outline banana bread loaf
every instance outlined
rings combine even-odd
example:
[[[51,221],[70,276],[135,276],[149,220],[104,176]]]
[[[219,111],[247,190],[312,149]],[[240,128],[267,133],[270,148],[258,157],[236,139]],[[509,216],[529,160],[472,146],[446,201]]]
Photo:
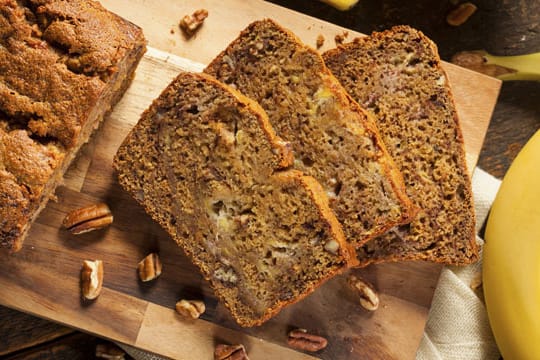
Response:
[[[114,159],[114,166],[118,173],[119,182],[172,237],[197,266],[241,326],[260,325],[287,304],[295,302],[310,293],[326,279],[342,271],[356,261],[354,249],[345,241],[341,227],[327,204],[328,200],[320,185],[313,179],[296,170],[285,169],[293,163],[291,148],[276,136],[263,110],[255,103],[205,74],[182,73],[170,84],[143,115],[120,147]]]
[[[107,11],[97,2],[82,0],[65,1],[55,0],[0,0],[0,15],[0,247],[18,250],[30,225],[47,202],[81,145],[85,143],[104,116],[119,99],[131,80],[134,70],[145,50],[145,41],[140,28]]]
[[[204,70],[258,102],[268,114],[272,125],[279,136],[292,144],[296,160],[293,167],[315,178],[321,183],[329,197],[331,206],[342,225],[347,239],[357,246],[396,225],[408,221],[414,211],[411,202],[406,196],[402,177],[388,154],[371,117],[349,96],[325,66],[321,57],[316,51],[304,45],[294,35],[271,20],[262,20],[251,24]]]
[[[396,227],[382,236],[367,243],[358,253],[361,264],[390,260],[427,260],[451,264],[465,264],[475,261],[478,256],[475,238],[475,218],[470,181],[466,166],[463,140],[449,83],[441,64],[435,44],[420,32],[404,25],[381,33],[376,33],[326,52],[323,56],[328,66],[352,96],[376,116],[378,127],[391,154],[403,173],[408,194],[420,210],[415,219],[409,224]]]

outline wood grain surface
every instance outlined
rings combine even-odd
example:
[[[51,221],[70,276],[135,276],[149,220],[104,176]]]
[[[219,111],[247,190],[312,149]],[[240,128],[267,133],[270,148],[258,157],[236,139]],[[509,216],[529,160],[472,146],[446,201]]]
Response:
[[[85,148],[67,175],[65,184],[57,190],[58,202],[50,202],[32,229],[23,249],[15,255],[0,254],[0,261],[4,265],[0,271],[0,304],[74,327],[88,332],[175,358],[210,358],[216,341],[245,343],[253,359],[310,358],[285,347],[286,332],[292,327],[303,327],[329,338],[330,346],[316,356],[327,359],[366,358],[413,358],[422,333],[439,272],[441,266],[424,263],[385,264],[354,271],[371,280],[381,293],[382,306],[376,313],[367,313],[360,308],[340,277],[328,282],[305,300],[288,308],[263,326],[251,329],[240,329],[232,321],[227,312],[216,300],[196,269],[168,237],[118,185],[111,168],[111,160],[117,148],[140,114],[180,70],[196,70],[227,45],[243,26],[254,19],[270,16],[295,31],[308,43],[322,32],[329,39],[341,28],[259,1],[203,1],[165,2],[167,6],[148,6],[149,1],[102,1],[106,6],[143,27],[151,45],[195,61],[189,61],[151,49],[139,67],[133,84],[99,132]],[[500,82],[474,73],[447,66],[463,125],[470,169],[475,165],[496,98]],[[110,228],[75,237],[61,229],[59,225],[67,211],[100,201],[108,202],[116,220]],[[105,271],[104,290],[96,302],[81,302],[79,286],[80,267],[83,259],[103,259]],[[216,21],[209,17],[200,34],[187,42],[177,31],[170,33],[181,14],[190,12],[199,7],[207,8]],[[139,260],[152,250],[160,253],[164,266],[163,276],[148,284],[138,281],[135,269]],[[201,321],[183,322],[172,310],[176,301],[185,298],[204,298],[208,309]]]
[[[96,359],[95,352],[96,345],[105,341],[84,333],[76,332],[72,330],[70,334],[57,338],[49,342],[41,342],[37,345],[33,347],[19,351],[10,352],[8,355],[2,356],[2,360],[33,360],[56,359],[83,360],[92,360]],[[126,360],[130,360],[128,357]]]
[[[0,307],[0,334],[3,334],[0,338],[0,357],[9,353],[17,352],[45,342],[49,342],[74,332],[73,329],[32,316],[24,313],[20,313],[14,317],[14,311],[4,307]]]

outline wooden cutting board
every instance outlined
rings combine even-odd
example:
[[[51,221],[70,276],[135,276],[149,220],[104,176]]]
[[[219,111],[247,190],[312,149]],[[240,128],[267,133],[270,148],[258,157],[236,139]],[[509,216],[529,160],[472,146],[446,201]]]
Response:
[[[0,304],[68,325],[104,337],[176,359],[211,359],[215,342],[246,344],[251,359],[306,359],[312,356],[293,351],[286,346],[286,332],[294,327],[302,327],[329,338],[329,347],[315,356],[326,359],[413,359],[419,344],[441,266],[424,263],[384,264],[354,271],[369,279],[381,294],[381,308],[372,314],[364,311],[346,287],[343,277],[334,278],[300,303],[289,307],[261,327],[243,330],[234,324],[226,311],[217,301],[197,270],[169,238],[118,185],[111,168],[112,157],[123,138],[136,122],[140,114],[180,70],[198,71],[225,47],[251,21],[265,17],[273,18],[298,34],[307,44],[314,45],[316,37],[321,34],[327,39],[322,51],[334,45],[333,37],[345,29],[258,0],[196,1],[102,0],[106,7],[143,27],[150,47],[138,69],[133,84],[94,138],[85,148],[66,176],[65,184],[57,189],[58,200],[50,203],[33,226],[22,250],[14,255],[0,254]],[[446,68],[450,77],[463,127],[469,168],[474,168],[500,87],[499,81],[447,64]],[[115,217],[114,224],[107,229],[74,237],[59,227],[67,211],[103,200],[109,204]],[[103,293],[94,303],[85,303],[80,299],[79,280],[81,264],[84,259],[100,259],[104,260],[105,276]],[[162,276],[152,283],[140,283],[135,269],[139,260],[152,251],[160,253],[164,268]],[[206,8],[210,15],[200,32],[192,39],[186,40],[177,28],[178,19],[198,8]],[[208,309],[201,321],[185,321],[174,313],[174,304],[181,298],[204,298]],[[360,35],[349,30],[349,38]]]

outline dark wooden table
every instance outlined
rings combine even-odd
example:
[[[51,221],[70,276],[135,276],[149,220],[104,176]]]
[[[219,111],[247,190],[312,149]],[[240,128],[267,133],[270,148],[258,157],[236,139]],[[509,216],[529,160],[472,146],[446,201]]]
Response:
[[[498,55],[514,55],[540,51],[540,0],[509,1],[475,0],[478,10],[466,23],[458,27],[452,27],[446,24],[446,15],[458,1],[446,0],[442,1],[428,0],[405,1],[401,0],[361,0],[357,6],[348,12],[340,12],[326,5],[313,0],[271,0],[276,4],[365,33],[399,24],[408,24],[421,30],[437,43],[442,58],[447,61],[457,51],[483,49]],[[478,164],[482,168],[494,176],[502,178],[514,158],[525,143],[540,126],[540,82],[507,82],[503,85],[493,117],[491,121]],[[94,359],[96,345],[106,341],[60,325],[0,306],[0,358],[11,359]]]

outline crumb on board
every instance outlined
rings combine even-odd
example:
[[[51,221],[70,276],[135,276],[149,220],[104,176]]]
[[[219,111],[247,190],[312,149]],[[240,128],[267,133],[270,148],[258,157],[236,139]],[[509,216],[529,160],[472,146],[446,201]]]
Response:
[[[321,34],[319,34],[316,39],[316,45],[317,49],[320,49],[324,44],[325,39],[323,35]]]
[[[194,35],[197,31],[202,25],[204,21],[208,16],[208,11],[205,9],[200,9],[195,11],[192,15],[185,15],[180,21],[179,26],[180,28],[188,38]]]
[[[336,34],[334,39],[336,44],[336,45],[340,45],[343,44],[343,43],[347,37],[348,37],[349,33],[348,31],[344,31],[340,34]]]

